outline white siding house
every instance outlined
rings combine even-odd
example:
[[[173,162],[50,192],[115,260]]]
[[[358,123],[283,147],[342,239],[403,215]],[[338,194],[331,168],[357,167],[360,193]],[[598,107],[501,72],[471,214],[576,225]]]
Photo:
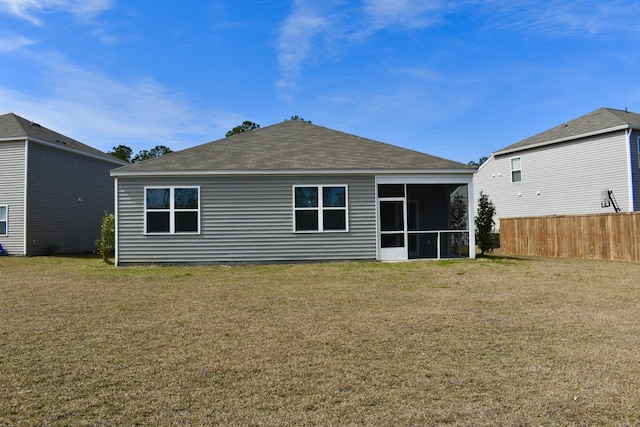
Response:
[[[627,111],[602,108],[497,151],[482,165],[474,176],[475,202],[481,193],[488,195],[496,207],[496,218],[615,212],[616,206],[621,212],[637,211],[640,207],[640,171],[639,167],[640,115]]]
[[[474,257],[473,217],[466,203],[471,194],[473,169],[463,164],[299,121],[287,121],[279,124],[251,131],[113,170],[116,183],[116,264],[121,265],[143,263],[209,263],[343,260],[402,260],[418,258]]]
[[[125,164],[114,157],[11,113],[0,115],[0,244],[6,253],[12,255],[37,255],[47,253],[76,253],[89,252],[95,249],[94,240],[99,237],[101,220],[105,211],[113,212],[114,198],[113,181],[109,174],[110,169]]]

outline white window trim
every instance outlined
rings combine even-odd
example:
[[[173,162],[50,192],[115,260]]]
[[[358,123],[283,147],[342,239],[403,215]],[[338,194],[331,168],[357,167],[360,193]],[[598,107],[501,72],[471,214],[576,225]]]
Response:
[[[321,233],[342,233],[349,232],[349,194],[348,185],[344,184],[297,184],[292,186],[292,226],[293,232],[298,234]],[[295,204],[296,188],[300,188],[302,187],[314,187],[318,188],[318,207],[305,208],[307,207],[297,208]],[[296,210],[313,210],[318,211],[318,230],[296,230]],[[325,208],[323,205],[323,189],[327,187],[344,187],[345,191],[345,207],[329,207]],[[326,210],[339,210],[345,212],[345,229],[341,230],[324,230],[323,220],[324,215],[322,213]]]
[[[9,209],[8,205],[0,205],[0,208],[4,208],[5,212],[5,219],[0,221],[5,222],[5,232],[4,234],[0,234],[0,236],[8,236],[9,234]]]
[[[522,160],[521,156],[518,156],[510,158],[510,178],[512,183],[522,182],[523,178],[522,170],[523,170]],[[520,169],[513,169],[513,162],[511,162],[515,159],[519,159],[520,161]],[[513,172],[514,172],[519,170],[520,174],[520,180],[518,181],[514,181],[513,178]]]
[[[200,186],[194,185],[175,185],[171,186],[145,186],[143,195],[144,205],[144,235],[197,235],[201,233],[201,200],[200,202],[201,195]],[[194,188],[198,190],[198,209],[182,209],[176,210],[175,207],[174,191],[177,187],[178,189],[189,188]],[[146,197],[148,189],[169,189],[170,198],[169,209],[147,209]],[[147,232],[147,211],[158,212],[169,212],[169,232]],[[197,231],[193,232],[175,232],[175,212],[197,212],[198,216],[197,223]]]
[[[640,135],[637,139],[638,156],[638,166],[640,169]]]

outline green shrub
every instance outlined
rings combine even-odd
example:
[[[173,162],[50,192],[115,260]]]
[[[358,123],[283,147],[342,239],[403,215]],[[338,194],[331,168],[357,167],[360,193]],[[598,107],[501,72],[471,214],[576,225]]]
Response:
[[[478,201],[478,205],[477,214],[475,218],[475,229],[476,244],[480,249],[482,255],[494,248],[499,246],[499,236],[494,231],[495,222],[493,218],[496,211],[495,205],[491,201],[487,195],[480,192],[480,197]],[[498,246],[496,246],[496,234],[498,241]]]
[[[95,241],[98,253],[101,254],[103,262],[109,262],[109,257],[115,248],[115,215],[105,212],[102,219],[101,230],[101,237]]]

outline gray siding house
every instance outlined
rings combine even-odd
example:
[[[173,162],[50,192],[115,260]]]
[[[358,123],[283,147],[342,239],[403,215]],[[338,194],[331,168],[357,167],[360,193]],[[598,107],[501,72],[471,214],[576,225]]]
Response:
[[[640,167],[639,163],[640,133],[640,114],[608,108],[602,108],[497,151],[480,167],[474,178],[476,204],[480,192],[487,194],[496,206],[496,216],[500,218],[573,214],[607,213],[614,212],[616,207],[623,212],[640,211]]]
[[[303,122],[287,121],[113,170],[116,184],[116,264],[121,265],[143,263],[213,263],[342,260],[404,260],[417,258],[474,257],[474,238],[472,214],[468,207],[474,170],[463,164]]]
[[[112,212],[114,204],[114,185],[109,173],[110,169],[125,164],[120,160],[9,112],[0,116],[0,244],[5,252],[11,255],[37,255],[51,252],[62,253],[76,253],[89,252],[95,249],[94,240],[99,237],[101,220],[105,210]]]

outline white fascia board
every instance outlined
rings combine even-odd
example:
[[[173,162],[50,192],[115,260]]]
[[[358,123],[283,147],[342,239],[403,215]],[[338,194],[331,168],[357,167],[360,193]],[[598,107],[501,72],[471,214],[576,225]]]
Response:
[[[480,165],[474,174],[478,172],[483,169],[484,166],[489,163],[489,161],[493,160],[494,158],[494,154],[490,155],[488,159]]]
[[[370,170],[222,170],[200,171],[119,171],[116,169],[109,172],[112,177],[142,177],[187,176],[234,176],[269,175],[273,176],[292,175],[412,175],[422,175],[426,174],[433,175],[452,174],[473,176],[474,169],[429,169],[409,170],[401,169],[393,170],[389,169],[377,170],[374,169]]]
[[[444,171],[440,173],[421,174],[417,173],[391,175],[385,174],[377,174],[375,180],[376,184],[468,184],[472,183],[473,177],[472,173],[467,174],[467,176],[462,176],[459,174],[448,173]]]
[[[520,147],[516,147],[511,149],[505,149],[494,152],[491,156],[499,156],[520,151],[523,151],[544,146],[551,145],[559,143],[593,136],[627,129],[631,128],[630,124],[626,124],[615,127],[599,130],[567,137],[557,139],[548,141],[541,142]]]

